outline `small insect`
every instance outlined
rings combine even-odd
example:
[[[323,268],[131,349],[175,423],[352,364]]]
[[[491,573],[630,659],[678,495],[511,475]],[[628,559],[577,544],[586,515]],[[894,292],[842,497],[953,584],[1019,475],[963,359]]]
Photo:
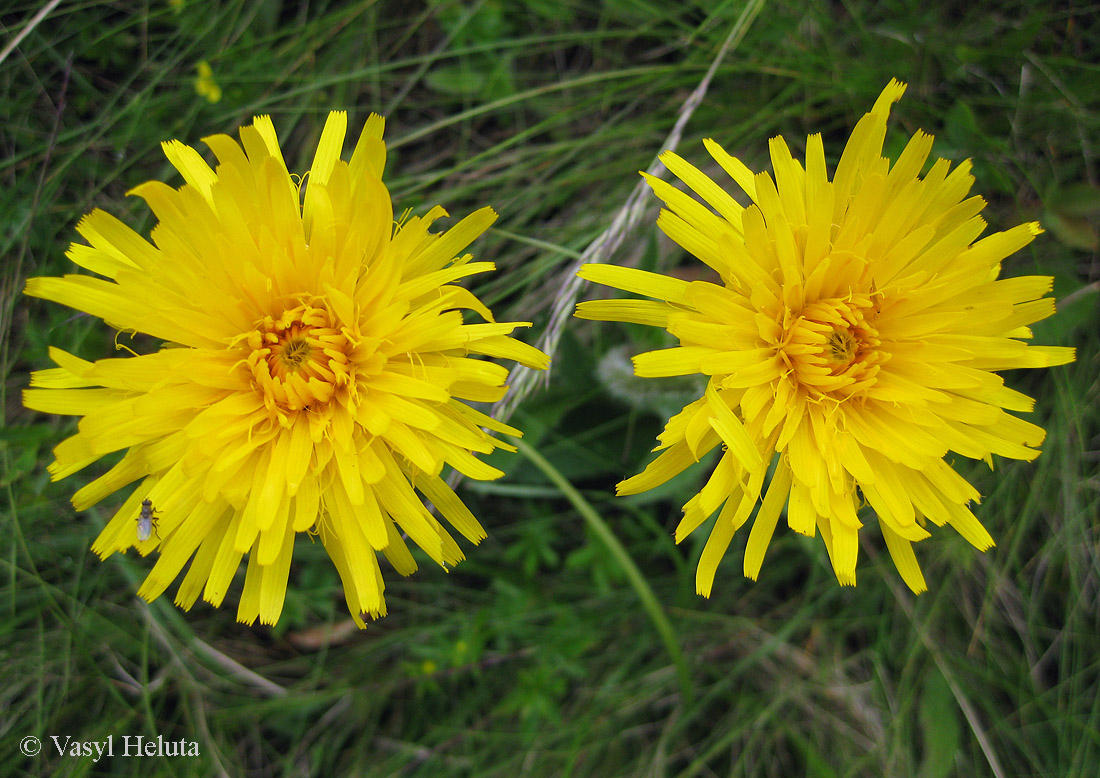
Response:
[[[154,515],[157,511],[153,506],[151,499],[145,498],[142,502],[140,515],[137,519],[137,536],[139,541],[144,541],[148,540],[153,532],[158,529],[157,524],[157,520]]]

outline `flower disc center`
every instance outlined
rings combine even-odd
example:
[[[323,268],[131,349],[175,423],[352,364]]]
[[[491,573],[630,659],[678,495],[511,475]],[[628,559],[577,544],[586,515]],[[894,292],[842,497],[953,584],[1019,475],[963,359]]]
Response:
[[[868,319],[874,314],[870,298],[864,295],[852,295],[846,298],[820,300],[806,305],[799,316],[788,326],[781,353],[797,381],[810,393],[816,395],[830,395],[842,399],[872,385],[886,355],[880,350],[881,342],[877,331]]]
[[[273,350],[281,359],[282,365],[288,371],[303,369],[314,349],[304,334],[300,333],[278,344]]]
[[[280,419],[286,419],[287,413],[328,404],[337,392],[349,386],[353,380],[353,366],[350,358],[354,339],[346,328],[342,327],[322,300],[313,299],[286,310],[279,317],[265,316],[248,335],[249,354],[247,360],[254,379],[254,386],[263,394],[265,405]]]

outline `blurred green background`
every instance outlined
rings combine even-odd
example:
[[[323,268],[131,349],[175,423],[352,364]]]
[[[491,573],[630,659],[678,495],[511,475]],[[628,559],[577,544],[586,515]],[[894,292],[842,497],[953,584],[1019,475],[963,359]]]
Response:
[[[85,2],[62,2],[32,25],[42,3],[6,3],[1,15],[0,202],[3,427],[0,431],[0,707],[0,775],[452,776],[1095,776],[1100,770],[1097,338],[1097,169],[1100,8],[1069,3],[776,0],[453,2]],[[955,463],[985,496],[977,514],[999,543],[983,556],[948,529],[916,547],[931,590],[917,598],[904,589],[877,534],[865,532],[857,589],[837,586],[821,542],[778,531],[757,584],[741,577],[742,532],[719,570],[712,599],[695,596],[694,570],[706,531],[673,545],[680,507],[706,476],[699,466],[655,493],[616,500],[612,485],[642,467],[664,420],[697,386],[628,377],[629,355],[664,343],[659,332],[622,325],[573,321],[560,344],[549,384],[529,395],[512,418],[531,444],[579,491],[572,500],[523,454],[500,457],[506,479],[459,488],[490,534],[451,574],[428,564],[408,580],[387,571],[389,616],[360,632],[351,627],[336,574],[320,546],[298,540],[285,612],[275,630],[234,623],[239,582],[220,611],[201,603],[184,615],[165,597],[148,606],[133,595],[153,559],[117,556],[102,564],[88,549],[118,500],[75,515],[68,497],[106,464],[55,484],[44,471],[52,448],[76,423],[23,410],[19,395],[53,343],[90,360],[116,355],[105,324],[20,294],[25,277],[74,272],[63,255],[81,215],[100,206],[147,234],[152,218],[127,189],[152,177],[180,184],[157,144],[231,131],[258,113],[272,114],[292,169],[305,170],[329,109],[348,109],[356,133],[371,110],[387,116],[388,182],[397,212],[443,204],[456,218],[491,204],[502,218],[472,249],[500,269],[475,289],[502,319],[534,319],[533,343],[575,257],[608,228],[735,25],[739,28],[678,148],[690,162],[708,164],[700,139],[711,136],[756,170],[767,166],[767,138],[782,132],[798,157],[809,132],[822,132],[833,165],[850,130],[892,76],[910,83],[886,138],[890,155],[919,127],[936,135],[933,156],[972,160],[991,231],[1039,218],[1048,232],[1005,263],[1005,275],[1053,274],[1062,311],[1036,328],[1037,342],[1078,346],[1076,364],[1006,376],[1010,385],[1037,397],[1035,420],[1049,431],[1037,462]],[[49,741],[34,759],[18,751],[24,735],[93,741],[130,734],[198,742],[199,758],[60,758]],[[696,266],[656,232],[657,198],[645,198],[645,212],[613,260],[688,274]],[[683,659],[661,637],[617,554],[576,510],[593,509],[637,565],[670,624]]]

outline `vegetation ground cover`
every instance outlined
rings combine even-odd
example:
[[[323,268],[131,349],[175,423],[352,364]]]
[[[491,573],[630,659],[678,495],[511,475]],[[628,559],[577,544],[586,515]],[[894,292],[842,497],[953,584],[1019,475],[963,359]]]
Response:
[[[105,3],[60,3],[38,24],[39,3],[17,3],[0,15],[9,45],[0,61],[0,165],[2,386],[0,612],[0,762],[4,774],[484,776],[1087,776],[1100,766],[1098,555],[1097,268],[1098,8],[1068,3],[978,3],[605,0],[601,2],[245,2]],[[917,547],[931,591],[912,598],[877,540],[864,541],[857,588],[838,587],[820,542],[779,531],[758,584],[742,579],[736,539],[709,601],[694,595],[694,571],[706,533],[673,544],[679,506],[700,486],[698,470],[643,496],[615,499],[614,482],[639,470],[663,421],[698,387],[630,378],[628,356],[662,344],[648,328],[571,322],[557,347],[551,379],[520,403],[512,422],[526,431],[524,452],[494,458],[508,477],[460,487],[490,536],[449,574],[428,564],[409,580],[387,575],[390,615],[362,632],[350,628],[336,574],[321,548],[299,543],[284,615],[274,630],[236,625],[232,608],[177,611],[165,597],[148,606],[133,594],[152,561],[131,555],[100,563],[88,548],[114,507],[74,514],[68,499],[87,475],[52,484],[44,467],[74,421],[26,412],[19,399],[30,371],[47,367],[47,344],[93,359],[114,355],[114,333],[92,319],[20,295],[25,277],[73,272],[64,254],[80,215],[100,206],[143,232],[153,226],[147,208],[124,192],[146,179],[174,180],[158,144],[230,131],[260,112],[274,116],[288,157],[304,169],[330,108],[347,108],[356,132],[371,110],[387,116],[387,182],[396,203],[420,213],[439,202],[456,218],[491,204],[502,217],[473,250],[499,268],[476,289],[501,319],[533,319],[539,337],[574,259],[605,232],[658,152],[735,25],[739,26],[677,148],[686,159],[705,166],[702,138],[710,136],[758,170],[767,165],[767,138],[782,133],[798,157],[807,132],[821,132],[834,165],[850,129],[892,76],[909,83],[885,146],[892,155],[918,126],[937,136],[933,156],[972,161],[992,231],[1037,218],[1048,232],[1006,263],[1004,275],[1053,274],[1061,312],[1035,329],[1037,342],[1078,347],[1078,362],[1052,371],[1006,375],[1009,385],[1031,394],[1048,437],[1037,462],[955,463],[985,495],[977,513],[999,544],[983,556],[946,530]],[[127,733],[198,741],[201,757],[108,760],[20,754],[20,739],[52,733],[90,741]],[[614,255],[615,262],[686,275],[698,271],[653,225],[659,205],[653,197]],[[654,625],[654,602],[676,643]]]

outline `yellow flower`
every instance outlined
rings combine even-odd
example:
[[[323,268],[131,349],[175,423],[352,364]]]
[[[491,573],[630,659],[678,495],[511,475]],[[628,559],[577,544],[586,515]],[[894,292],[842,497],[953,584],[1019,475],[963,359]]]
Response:
[[[428,230],[445,212],[440,206],[395,226],[390,196],[381,179],[385,158],[382,117],[370,115],[349,163],[340,160],[347,124],[345,112],[330,113],[300,199],[300,184],[288,173],[270,117],[262,116],[239,130],[243,148],[225,134],[204,139],[220,163],[213,171],[195,149],[173,140],[162,148],[187,183],[178,189],[153,181],[134,188],[159,218],[150,243],[104,211],[92,211],[76,228],[90,245],[72,244],[68,258],[111,281],[84,275],[29,279],[25,292],[98,316],[120,331],[146,333],[167,343],[155,354],[89,362],[52,347],[57,368],[36,372],[23,398],[27,408],[82,417],[76,434],[58,445],[50,471],[59,480],[112,452],[129,449],[118,464],[76,493],[72,502],[81,511],[134,481],[140,482],[92,546],[101,557],[132,548],[161,554],[138,593],[150,601],[161,594],[191,559],[175,603],[189,609],[199,596],[220,605],[245,552],[250,555],[237,619],[274,624],[282,610],[295,536],[306,531],[319,536],[343,579],[347,603],[356,622],[386,613],[377,550],[404,576],[417,568],[404,539],[408,537],[439,565],[453,565],[464,557],[454,539],[424,506],[417,489],[458,532],[475,544],[484,536],[483,528],[439,475],[445,463],[473,479],[493,479],[503,474],[472,455],[513,448],[481,430],[521,434],[459,401],[493,402],[505,395],[505,367],[467,355],[489,355],[544,369],[549,358],[508,335],[523,323],[498,323],[474,294],[453,282],[494,268],[461,252],[496,219],[491,208],[480,209],[441,234]],[[158,523],[148,540],[139,541],[137,521],[144,499],[150,499]],[[488,323],[464,324],[461,309],[473,310]]]
[[[197,77],[194,82],[196,93],[208,100],[211,104],[219,102],[222,96],[222,90],[213,77],[213,72],[211,67],[207,61],[203,60],[196,64]]]
[[[663,180],[646,176],[655,193],[666,203],[657,224],[667,235],[718,273],[722,283],[690,282],[622,266],[586,265],[579,274],[585,279],[656,299],[585,302],[578,307],[579,318],[632,322],[665,328],[680,341],[678,347],[637,355],[634,370],[644,378],[702,373],[709,377],[705,394],[671,419],[659,437],[661,454],[641,473],[618,484],[622,496],[661,485],[720,445],[722,455],[705,486],[687,503],[675,536],[678,543],[721,508],[699,562],[696,590],[709,597],[717,565],[734,535],[760,504],[745,547],[744,574],[755,581],[783,506],[790,529],[811,537],[819,529],[840,584],[855,584],[859,508],[864,501],[873,508],[889,551],[903,579],[915,593],[927,589],[910,544],[929,536],[926,523],[949,524],[981,551],[994,541],[968,507],[980,494],[945,462],[947,452],[991,462],[991,454],[1031,461],[1045,431],[1005,411],[1030,412],[1033,400],[1005,386],[995,370],[1056,365],[1073,361],[1073,349],[1024,345],[1030,324],[1054,313],[1050,277],[998,278],[1001,260],[1031,242],[1041,229],[1033,222],[977,240],[985,225],[981,197],[966,197],[973,182],[968,161],[951,170],[942,158],[920,177],[933,138],[918,130],[893,166],[881,153],[890,108],[906,87],[893,79],[852,133],[833,176],[828,179],[821,135],[809,135],[804,169],[779,136],[769,142],[775,176],[754,173],[710,139],[704,142],[709,153],[754,202],[745,209],[708,176],[670,151],[661,156],[666,166],[718,214]],[[774,471],[766,491],[763,481],[774,460]]]

